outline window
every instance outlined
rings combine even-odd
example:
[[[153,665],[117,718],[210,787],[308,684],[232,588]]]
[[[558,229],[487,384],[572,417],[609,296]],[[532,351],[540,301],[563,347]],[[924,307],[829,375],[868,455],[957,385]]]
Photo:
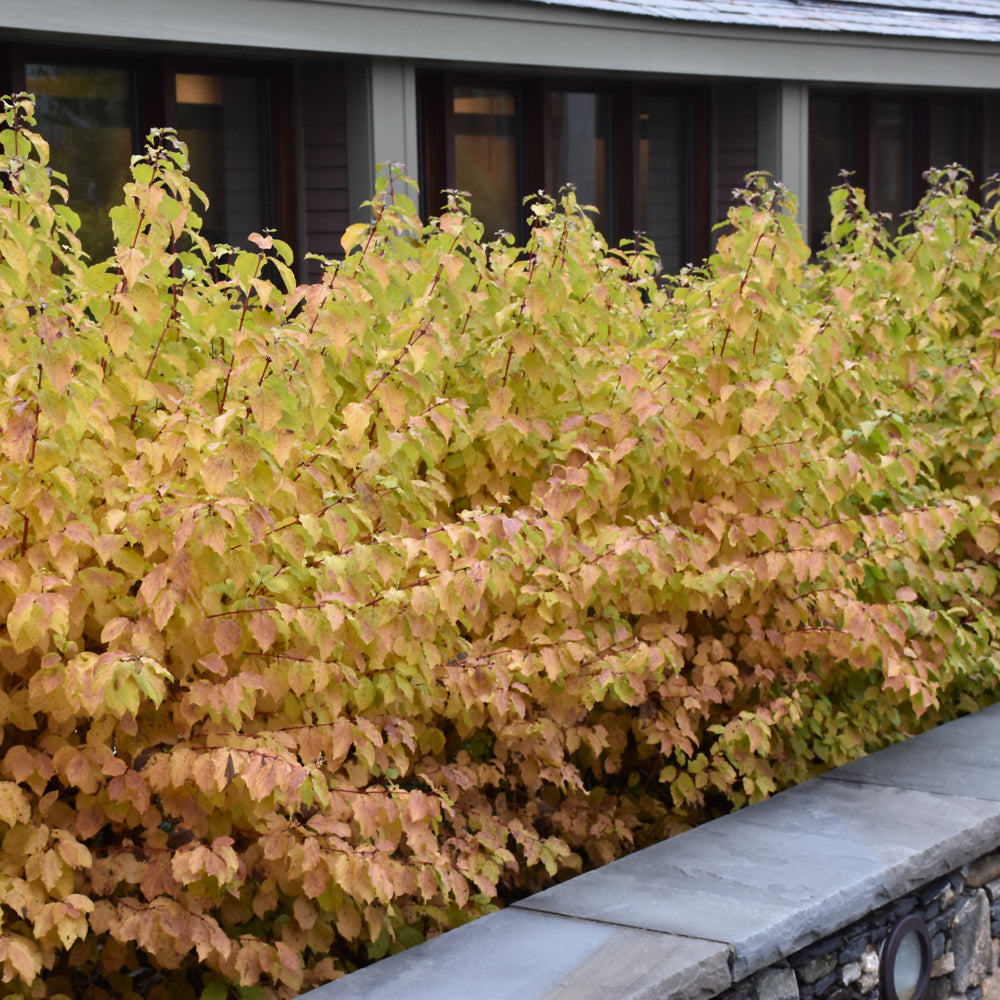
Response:
[[[831,219],[828,200],[829,192],[841,183],[840,171],[853,168],[859,178],[865,172],[860,165],[854,142],[855,115],[852,104],[837,97],[812,95],[809,109],[809,179],[808,230],[815,247],[821,246],[821,237],[828,230]]]
[[[840,183],[841,170],[853,171],[853,182],[865,190],[869,209],[890,214],[893,228],[904,213],[915,208],[926,186],[922,176],[927,169],[957,163],[970,168],[980,181],[998,166],[983,148],[987,104],[979,94],[899,93],[820,91],[810,94],[809,123],[809,227],[813,248],[819,248],[830,223],[829,190]]]
[[[615,231],[611,197],[610,139],[611,131],[609,94],[597,92],[556,90],[551,93],[548,120],[548,129],[551,146],[545,188],[554,193],[570,182],[575,185],[578,200],[581,204],[594,206],[598,211],[597,224],[606,234]]]
[[[178,135],[188,145],[191,175],[209,198],[209,208],[204,214],[203,234],[213,243],[244,244],[248,234],[274,224],[270,203],[270,185],[265,128],[267,103],[266,89],[255,76],[185,73],[173,74]]]
[[[869,183],[868,194],[871,207],[878,211],[888,213],[896,223],[903,213],[916,204],[914,179],[912,174],[918,152],[914,143],[914,109],[911,101],[903,99],[882,98],[871,101],[869,144]]]
[[[192,179],[208,194],[210,208],[195,207],[203,217],[203,232],[210,241],[247,246],[246,235],[272,226],[291,236],[294,214],[288,198],[276,198],[278,187],[288,188],[289,167],[271,152],[285,145],[275,137],[279,117],[273,111],[278,70],[213,60],[210,67],[197,60],[175,60],[151,54],[146,58],[64,50],[28,52],[22,61],[24,89],[35,93],[38,128],[49,142],[52,166],[69,177],[70,204],[81,217],[80,237],[85,249],[94,259],[109,255],[113,246],[108,210],[122,200],[122,187],[130,178],[130,157],[142,151],[145,135],[152,126],[173,125],[188,146]]]
[[[707,253],[710,222],[707,216],[709,170],[694,167],[708,162],[708,114],[695,114],[697,91],[672,87],[530,76],[478,77],[428,72],[420,76],[420,94],[424,212],[434,213],[440,208],[439,192],[449,187],[470,193],[473,213],[484,223],[487,238],[504,229],[523,241],[526,236],[524,197],[543,189],[554,195],[566,183],[574,184],[580,203],[597,207],[596,226],[613,245],[640,232],[653,240],[669,272]]]
[[[107,257],[112,251],[112,235],[107,213],[109,208],[121,200],[122,185],[129,180],[129,163],[136,144],[136,113],[130,72],[124,69],[61,64],[54,62],[34,62],[25,64],[25,89],[36,95],[36,115],[40,130],[50,145],[52,168],[69,176],[72,205],[81,218],[80,237],[85,247],[94,257]]]
[[[483,224],[488,238],[500,230],[518,232],[521,207],[520,159],[518,127],[519,94],[510,88],[455,86],[452,99],[450,140],[452,148],[450,187],[468,191],[477,216]]]

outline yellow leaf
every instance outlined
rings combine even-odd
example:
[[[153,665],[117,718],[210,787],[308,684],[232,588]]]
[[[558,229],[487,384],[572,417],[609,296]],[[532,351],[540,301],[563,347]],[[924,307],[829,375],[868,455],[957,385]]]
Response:
[[[281,403],[276,391],[266,384],[258,388],[253,389],[249,394],[251,409],[260,429],[265,432],[271,430],[280,421],[282,414]]]
[[[140,318],[151,327],[155,327],[158,323],[163,306],[156,288],[148,283],[141,283],[133,286],[130,290],[133,305]]]
[[[5,823],[9,828],[18,823],[28,823],[31,817],[31,807],[26,795],[19,785],[12,782],[2,781],[0,785],[0,823]]]
[[[252,616],[249,627],[251,633],[259,645],[262,651],[266,652],[273,644],[277,635],[277,627],[271,614],[266,611]]]
[[[329,750],[329,766],[334,768],[339,766],[347,756],[354,741],[354,728],[348,719],[341,718],[333,725]]]
[[[57,393],[62,394],[72,381],[75,359],[71,356],[65,353],[57,355],[53,353],[48,355],[43,365],[44,371]]]
[[[450,441],[453,423],[452,419],[436,407],[430,411],[429,418],[435,425],[446,441]]]
[[[40,865],[40,873],[43,884],[50,893],[55,889],[62,877],[64,870],[64,863],[54,850],[48,850],[42,857]]]
[[[125,542],[124,538],[118,535],[102,535],[93,540],[93,548],[103,563],[107,563],[109,559],[113,556],[124,546]]]
[[[271,295],[274,290],[274,286],[266,279],[253,279],[251,283],[253,288],[257,292],[261,307],[266,309]]]
[[[242,629],[237,621],[232,618],[221,618],[216,621],[214,629],[214,638],[217,651],[220,656],[227,656],[238,648],[242,638]]]
[[[228,456],[221,454],[216,454],[207,460],[202,468],[203,482],[208,493],[216,496],[221,495],[226,485],[233,479],[235,475],[233,465]]]
[[[198,664],[213,673],[220,676],[226,675],[228,671],[228,667],[225,660],[219,654],[211,654],[198,660]]]
[[[69,949],[76,941],[86,937],[89,929],[86,919],[82,916],[74,917],[67,916],[56,923],[55,928],[64,949]]]
[[[345,252],[349,254],[366,239],[369,229],[368,224],[362,223],[357,223],[348,227],[345,231],[341,239],[341,244]]]
[[[7,629],[16,652],[25,652],[39,642],[45,630],[45,612],[40,603],[42,595],[28,593],[18,595],[11,611],[6,618]]]
[[[32,942],[23,936],[11,933],[4,933],[0,940],[0,961],[10,965],[25,983],[33,983],[42,970],[42,957],[40,949]]]
[[[841,286],[833,289],[833,293],[844,313],[850,313],[850,307],[855,293],[850,289]]]
[[[133,284],[146,261],[145,255],[142,250],[136,247],[125,247],[119,246],[115,251],[115,258],[129,286]]]
[[[790,378],[796,386],[801,386],[804,381],[811,371],[812,366],[808,358],[798,354],[789,356],[786,366]]]
[[[357,938],[361,932],[362,922],[361,915],[353,904],[349,902],[341,906],[336,913],[336,921],[338,933],[347,941],[351,941]]]
[[[359,403],[350,403],[344,409],[344,420],[351,442],[355,445],[359,445],[363,440],[368,427],[371,415],[371,409],[367,404]]]
[[[140,586],[138,595],[147,606],[151,606],[155,598],[166,585],[169,568],[168,563],[160,563],[145,576]]]
[[[406,396],[400,389],[392,385],[388,381],[384,381],[376,392],[376,396],[394,429],[397,429],[405,423],[407,417]]]
[[[13,416],[8,421],[3,434],[3,451],[12,462],[22,462],[26,460],[29,453],[36,425],[36,415],[33,409],[24,408]]]
[[[102,331],[114,355],[119,356],[124,354],[129,345],[133,331],[132,323],[126,316],[120,313],[115,313],[106,317],[102,323]]]
[[[979,529],[976,534],[976,544],[986,553],[991,554],[995,552],[1000,544],[1000,533],[992,526],[988,525]]]

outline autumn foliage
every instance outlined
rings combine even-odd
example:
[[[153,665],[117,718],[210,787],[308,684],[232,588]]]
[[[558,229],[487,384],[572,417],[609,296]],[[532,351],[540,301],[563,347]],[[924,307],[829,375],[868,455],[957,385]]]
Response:
[[[155,132],[113,217],[115,258],[91,264],[75,237],[75,218],[23,97],[5,102],[0,203],[0,719],[0,975],[4,997],[285,998],[544,884],[751,800],[993,697],[1000,469],[996,416],[1000,267],[992,215],[970,201],[963,173],[940,173],[919,212],[893,239],[850,187],[835,192],[831,248],[811,263],[783,191],[755,179],[707,266],[663,283],[646,248],[608,249],[572,196],[532,203],[529,243],[489,242],[463,202],[423,224],[394,182],[379,184],[371,226],[353,226],[319,284],[297,285],[286,244],[256,234],[257,254],[209,247],[198,233],[200,196],[185,172],[185,151],[169,131]]]

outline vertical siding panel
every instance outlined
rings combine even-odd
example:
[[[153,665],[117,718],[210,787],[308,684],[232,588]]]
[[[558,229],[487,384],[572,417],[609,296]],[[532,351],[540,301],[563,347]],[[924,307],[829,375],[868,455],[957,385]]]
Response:
[[[732,201],[732,190],[744,187],[744,179],[747,174],[759,168],[758,139],[758,98],[756,85],[748,80],[735,84],[726,84],[717,88],[715,95],[717,149],[716,154],[716,187],[713,210],[716,221],[724,220]]]
[[[344,69],[341,62],[303,63],[299,76],[299,92],[302,144],[302,162],[304,217],[305,228],[303,242],[304,251],[320,254],[329,258],[343,256],[340,240],[349,222],[349,203],[347,179],[347,135],[344,93]],[[304,269],[306,280],[316,280],[321,270],[315,261],[309,261]]]

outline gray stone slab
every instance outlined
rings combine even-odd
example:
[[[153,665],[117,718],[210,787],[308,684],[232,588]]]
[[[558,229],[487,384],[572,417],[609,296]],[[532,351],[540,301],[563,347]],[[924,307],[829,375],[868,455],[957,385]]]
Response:
[[[1000,804],[973,798],[950,797],[944,805],[939,796],[908,789],[817,779],[530,897],[514,905],[522,908],[725,942],[734,949],[733,974],[737,980],[785,956],[1000,843]]]
[[[486,917],[305,994],[308,1000],[570,1000],[704,1000],[731,985],[726,945],[510,908]]]
[[[866,782],[994,801],[1000,801],[1000,703],[998,703],[829,772],[823,778],[835,780]]]

